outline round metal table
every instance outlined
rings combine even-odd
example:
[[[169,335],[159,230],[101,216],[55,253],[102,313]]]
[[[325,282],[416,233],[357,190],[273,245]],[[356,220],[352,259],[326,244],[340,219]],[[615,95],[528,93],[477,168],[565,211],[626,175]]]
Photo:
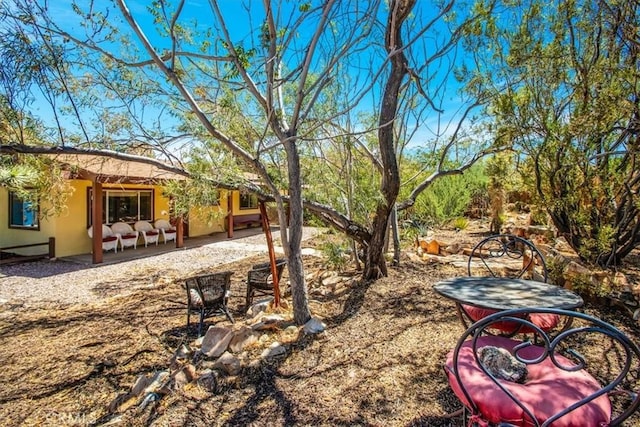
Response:
[[[490,309],[503,310],[528,307],[533,308],[549,308],[574,309],[583,305],[584,301],[580,296],[566,289],[550,284],[530,280],[496,277],[458,277],[437,282],[434,286],[436,292],[459,303]]]

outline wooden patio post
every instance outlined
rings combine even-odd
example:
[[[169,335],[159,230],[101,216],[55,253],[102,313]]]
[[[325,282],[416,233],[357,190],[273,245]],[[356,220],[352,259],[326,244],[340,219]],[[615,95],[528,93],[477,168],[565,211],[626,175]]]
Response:
[[[103,262],[103,258],[102,241],[103,237],[102,232],[102,213],[103,207],[102,198],[103,194],[102,189],[102,184],[95,179],[94,178],[93,185],[92,212],[93,242],[92,240],[92,264],[98,264]]]
[[[227,220],[227,229],[228,227],[227,236],[229,238],[233,238],[233,231],[234,233],[233,226],[233,192],[228,190],[227,195],[227,207],[228,211]]]
[[[182,248],[184,245],[184,222],[183,217],[184,216],[180,215],[175,219],[176,234],[175,245],[176,243],[176,248]]]
[[[259,205],[262,218],[262,226],[266,237],[268,248],[274,293],[274,307],[280,307],[280,302],[279,279],[277,274],[276,259],[270,227],[265,204],[262,200]]]

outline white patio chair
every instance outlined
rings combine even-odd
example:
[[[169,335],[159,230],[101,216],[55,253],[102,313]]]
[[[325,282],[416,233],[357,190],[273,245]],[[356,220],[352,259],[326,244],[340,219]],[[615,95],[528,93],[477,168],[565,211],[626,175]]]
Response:
[[[114,233],[119,234],[120,245],[123,251],[127,247],[132,247],[135,249],[137,248],[137,244],[138,238],[139,233],[135,230],[128,224],[124,222],[117,222],[111,225],[111,229]]]
[[[119,235],[115,233],[107,226],[103,224],[102,227],[102,250],[105,251],[114,250],[114,253],[117,253],[117,248],[119,240]],[[93,239],[93,228],[91,225],[87,231],[90,238]]]
[[[160,231],[163,237],[164,244],[171,240],[176,241],[176,237],[177,233],[176,229],[165,219],[159,219],[154,222],[154,227]]]
[[[134,229],[142,235],[145,242],[145,247],[147,247],[149,243],[153,243],[158,244],[160,234],[159,230],[155,229],[149,222],[145,221],[137,221],[134,225]]]

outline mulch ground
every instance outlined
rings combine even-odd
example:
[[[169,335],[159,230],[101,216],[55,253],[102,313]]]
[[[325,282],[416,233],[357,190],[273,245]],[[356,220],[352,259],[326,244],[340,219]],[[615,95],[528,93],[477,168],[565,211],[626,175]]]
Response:
[[[90,305],[59,307],[20,308],[5,310],[0,318],[0,359],[3,363],[0,384],[0,425],[27,426],[101,425],[108,422],[112,425],[207,426],[217,425],[296,426],[320,425],[449,426],[461,425],[460,419],[446,416],[461,407],[447,384],[442,365],[446,354],[455,344],[463,329],[451,302],[434,293],[431,286],[440,279],[467,273],[451,266],[404,259],[400,266],[390,268],[389,276],[371,283],[355,282],[340,294],[312,295],[310,304],[313,314],[324,320],[327,331],[315,336],[304,336],[286,345],[288,353],[261,365],[245,368],[239,376],[222,378],[216,393],[210,393],[196,386],[169,394],[159,402],[140,410],[132,409],[115,417],[109,414],[109,404],[120,394],[129,390],[138,376],[167,368],[176,348],[194,338],[195,330],[186,331],[185,295],[180,283],[160,278],[147,288],[125,298],[115,297]],[[230,305],[238,322],[243,320],[244,288],[242,278],[251,265],[264,259],[251,258],[223,267],[242,273],[234,275]],[[637,323],[610,308],[587,306],[586,311],[617,325],[637,341],[640,334]],[[305,267],[309,270],[321,268],[324,263],[320,257],[304,256]]]

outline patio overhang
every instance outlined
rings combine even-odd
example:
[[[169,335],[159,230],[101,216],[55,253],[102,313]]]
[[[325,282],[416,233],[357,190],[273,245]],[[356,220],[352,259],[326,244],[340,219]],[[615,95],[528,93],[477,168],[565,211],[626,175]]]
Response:
[[[105,184],[153,184],[164,181],[175,180],[187,180],[187,173],[178,173],[167,168],[176,169],[168,165],[164,166],[158,162],[148,163],[141,159],[124,159],[92,154],[45,154],[50,158],[63,165],[70,179],[84,179]]]
[[[102,224],[102,184],[156,184],[172,180],[186,180],[188,173],[172,167],[154,159],[117,153],[107,153],[103,154],[74,152],[72,153],[42,153],[41,155],[50,158],[63,166],[66,178],[88,180],[92,182],[93,196],[91,200],[93,224]],[[95,265],[103,262],[102,227],[93,227],[92,250],[92,260]],[[178,217],[176,221],[176,237],[175,242],[177,249],[184,246],[184,234],[182,218]]]

